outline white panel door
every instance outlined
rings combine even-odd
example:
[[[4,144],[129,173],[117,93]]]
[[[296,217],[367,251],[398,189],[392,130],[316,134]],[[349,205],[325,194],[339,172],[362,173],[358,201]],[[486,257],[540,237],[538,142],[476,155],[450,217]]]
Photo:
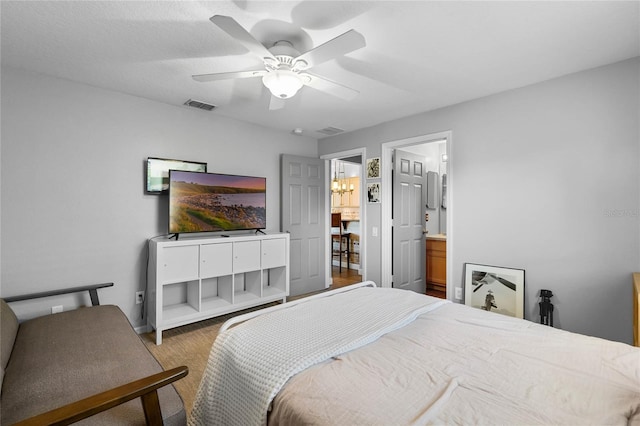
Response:
[[[290,233],[290,295],[297,295],[324,289],[325,283],[324,269],[325,255],[325,226],[323,213],[325,208],[324,191],[324,161],[317,158],[300,157],[283,154],[281,160],[281,191],[282,197],[281,216],[281,227],[284,232]]]
[[[424,157],[399,150],[395,150],[394,159],[393,186],[393,287],[411,290],[422,293],[426,292],[425,267],[426,252],[425,251],[424,222],[426,210],[425,200],[426,176]]]

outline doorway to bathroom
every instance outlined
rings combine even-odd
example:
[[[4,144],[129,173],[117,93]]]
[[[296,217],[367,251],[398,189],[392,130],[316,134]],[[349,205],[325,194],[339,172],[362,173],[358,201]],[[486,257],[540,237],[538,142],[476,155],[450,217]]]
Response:
[[[404,259],[394,242],[396,234],[396,226],[400,225],[394,217],[395,194],[393,190],[382,191],[381,196],[382,211],[381,216],[381,287],[396,287],[404,277],[396,277],[396,272],[409,270],[424,276],[424,286],[429,289],[435,286],[425,286],[429,282],[434,283],[433,274],[433,267],[438,266],[437,272],[441,277],[438,287],[440,297],[452,298],[448,287],[451,287],[452,266],[450,261],[452,250],[451,181],[452,172],[451,165],[451,155],[452,131],[446,131],[433,134],[423,135],[395,141],[383,143],[381,155],[381,185],[385,188],[394,188],[394,170],[391,166],[394,162],[394,153],[396,149],[407,151],[416,148],[420,145],[438,147],[434,155],[428,155],[439,164],[433,179],[434,208],[420,221],[424,224],[423,238],[426,244],[414,245],[415,249],[409,255],[409,265],[398,264]],[[438,259],[427,258],[431,253],[435,255],[434,248],[424,247],[430,244],[443,246],[437,248]],[[432,171],[426,164],[430,162],[426,157],[422,171]],[[428,180],[424,179],[424,184],[429,186]]]
[[[404,147],[394,150],[393,195],[393,246],[392,250],[393,264],[393,286],[408,289],[440,298],[446,298],[446,255],[447,167],[448,161],[446,139],[442,139]],[[413,220],[405,220],[414,214],[419,215]]]

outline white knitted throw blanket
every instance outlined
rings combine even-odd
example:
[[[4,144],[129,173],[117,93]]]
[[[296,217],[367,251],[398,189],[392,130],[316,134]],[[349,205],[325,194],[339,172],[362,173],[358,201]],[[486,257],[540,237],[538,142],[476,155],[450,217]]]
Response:
[[[232,425],[248,426],[265,424],[270,403],[289,378],[309,367],[372,342],[388,332],[395,330],[411,322],[419,315],[437,308],[447,302],[404,290],[365,287],[321,298],[256,317],[219,334],[213,345],[189,421],[191,426]]]

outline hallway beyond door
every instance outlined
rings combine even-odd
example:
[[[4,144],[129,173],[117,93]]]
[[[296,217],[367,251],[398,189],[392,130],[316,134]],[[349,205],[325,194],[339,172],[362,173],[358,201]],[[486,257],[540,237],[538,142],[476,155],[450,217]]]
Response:
[[[342,273],[337,266],[332,266],[332,278],[333,282],[329,289],[334,289],[346,286],[357,283],[362,281],[362,276],[358,274],[358,271],[353,269],[342,268]]]

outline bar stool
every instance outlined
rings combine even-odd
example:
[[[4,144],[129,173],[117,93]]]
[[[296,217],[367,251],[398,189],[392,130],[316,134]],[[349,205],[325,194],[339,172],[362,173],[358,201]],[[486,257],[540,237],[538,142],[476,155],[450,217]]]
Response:
[[[339,262],[339,271],[341,274],[342,258],[342,253],[346,254],[347,258],[347,270],[350,266],[350,233],[342,233],[343,229],[341,217],[341,213],[331,213],[331,225],[332,247],[332,259],[337,255]],[[347,239],[346,240],[346,249],[343,249],[343,238]],[[338,245],[338,250],[335,250],[334,245],[337,239]]]

